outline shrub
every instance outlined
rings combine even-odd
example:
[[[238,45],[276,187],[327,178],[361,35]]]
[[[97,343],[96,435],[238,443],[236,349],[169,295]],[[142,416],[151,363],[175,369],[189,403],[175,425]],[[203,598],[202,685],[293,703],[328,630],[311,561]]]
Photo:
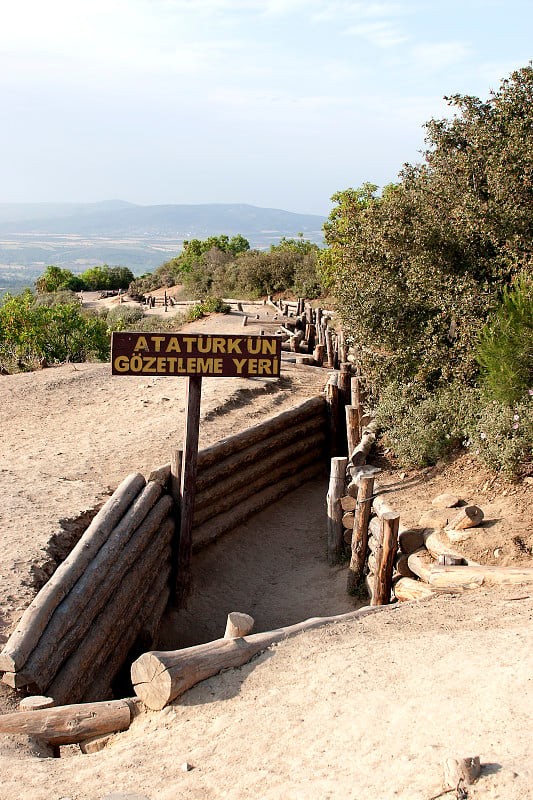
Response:
[[[108,311],[106,318],[107,325],[110,330],[122,331],[134,325],[144,318],[144,311],[138,306],[134,306],[119,304]]]
[[[510,406],[497,400],[485,402],[478,407],[477,414],[467,423],[468,445],[474,455],[480,459],[490,470],[496,471],[509,480],[515,480],[522,476],[533,473],[533,389],[529,389],[517,402]]]
[[[105,319],[93,314],[83,312],[79,302],[48,305],[36,304],[33,294],[29,290],[18,296],[5,295],[0,310],[0,368],[6,372],[34,369],[41,364],[48,364],[67,361],[80,362],[93,357],[104,360],[109,356],[110,340]]]
[[[232,308],[220,298],[213,297],[209,297],[202,301],[192,306],[188,311],[186,316],[187,322],[195,321],[211,313],[229,313]]]
[[[430,393],[419,385],[395,383],[391,384],[382,392],[376,416],[384,432],[384,438],[402,465],[410,467],[419,467],[431,465],[461,447],[467,438],[467,429],[472,426],[479,403],[479,392],[454,383]]]

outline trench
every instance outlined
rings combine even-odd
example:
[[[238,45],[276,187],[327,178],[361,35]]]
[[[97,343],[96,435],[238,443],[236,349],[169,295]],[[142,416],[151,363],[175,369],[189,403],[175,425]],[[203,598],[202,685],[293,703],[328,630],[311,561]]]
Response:
[[[326,561],[326,505],[327,479],[321,478],[304,484],[216,541],[194,554],[192,562],[192,589],[184,608],[168,608],[162,619],[157,640],[153,647],[146,647],[147,642],[137,641],[113,685],[115,696],[131,696],[132,688],[129,678],[130,664],[147,649],[173,650],[200,644],[222,637],[225,629],[227,614],[232,611],[240,611],[251,615],[255,621],[254,632],[262,632],[297,623],[310,617],[335,615],[354,610],[361,603],[346,593],[346,565],[331,568]]]

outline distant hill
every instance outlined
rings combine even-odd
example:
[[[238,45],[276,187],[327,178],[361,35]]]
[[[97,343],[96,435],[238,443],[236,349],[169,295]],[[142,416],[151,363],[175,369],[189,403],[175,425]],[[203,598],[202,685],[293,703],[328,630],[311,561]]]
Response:
[[[179,239],[188,238],[198,238],[225,233],[229,235],[241,234],[253,242],[273,237],[294,236],[301,231],[305,237],[321,241],[324,217],[242,204],[160,205],[141,206],[117,200],[91,204],[0,204],[0,236],[10,236],[20,234],[130,237],[163,236]]]
[[[279,242],[282,237],[296,237],[300,232],[307,239],[319,245],[323,243],[322,227],[325,217],[241,204],[163,205],[143,206],[117,200],[96,203],[68,203],[0,204],[0,297],[6,290],[18,292],[25,286],[31,286],[47,265],[52,264],[80,273],[91,266],[104,264],[126,266],[136,275],[150,272],[181,251],[183,240],[225,234],[230,236],[242,234],[254,249],[264,249]]]

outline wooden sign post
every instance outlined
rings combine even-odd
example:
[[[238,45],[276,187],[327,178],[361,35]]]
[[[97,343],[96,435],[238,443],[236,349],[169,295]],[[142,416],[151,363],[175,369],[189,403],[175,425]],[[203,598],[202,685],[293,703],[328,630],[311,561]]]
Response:
[[[276,377],[280,376],[281,356],[281,339],[276,336],[239,336],[196,334],[165,333],[115,332],[112,336],[111,354],[112,374],[124,376],[162,376],[187,378],[187,391],[186,396],[187,410],[184,435],[184,447],[180,491],[180,524],[175,597],[177,604],[183,603],[190,589],[190,565],[192,553],[192,528],[193,524],[201,399],[202,377]]]

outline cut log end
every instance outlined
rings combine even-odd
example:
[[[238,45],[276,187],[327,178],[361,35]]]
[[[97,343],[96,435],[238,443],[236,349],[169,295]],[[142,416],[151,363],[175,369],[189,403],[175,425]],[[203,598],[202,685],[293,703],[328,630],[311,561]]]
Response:
[[[228,615],[224,638],[229,639],[237,638],[248,635],[252,632],[255,622],[251,616],[247,614],[239,612],[232,612]]]

